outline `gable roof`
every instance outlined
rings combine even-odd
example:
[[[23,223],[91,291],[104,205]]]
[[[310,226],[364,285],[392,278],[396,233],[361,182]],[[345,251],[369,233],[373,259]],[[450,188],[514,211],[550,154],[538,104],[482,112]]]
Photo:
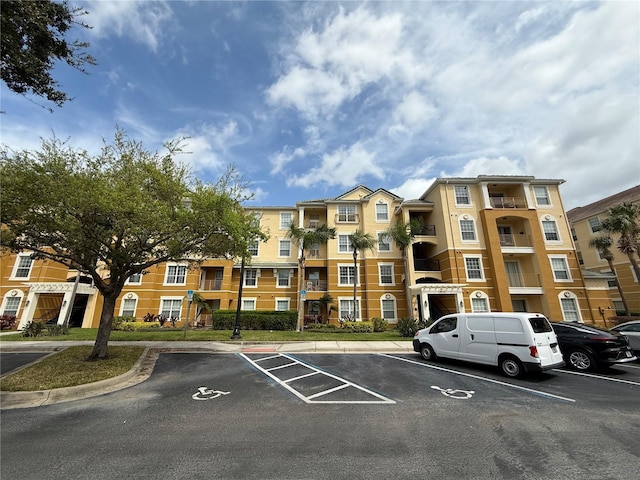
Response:
[[[567,211],[567,217],[570,223],[573,223],[588,218],[592,217],[605,212],[610,208],[623,203],[628,202],[635,203],[640,202],[640,185],[636,186],[605,198],[581,207],[577,207]]]

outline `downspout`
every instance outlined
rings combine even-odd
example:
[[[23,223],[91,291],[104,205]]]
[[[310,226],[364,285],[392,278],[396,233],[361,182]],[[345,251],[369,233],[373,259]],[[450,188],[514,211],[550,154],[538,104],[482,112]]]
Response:
[[[451,213],[449,207],[449,195],[448,197],[449,180],[445,180],[445,194],[446,200],[449,219],[449,223],[451,239],[451,244],[453,248],[454,254],[454,259],[456,270],[456,283],[460,283],[459,274],[459,267],[457,254],[455,242],[455,236],[453,233],[453,226],[451,218]],[[458,303],[456,298],[456,307],[458,310],[459,306]]]

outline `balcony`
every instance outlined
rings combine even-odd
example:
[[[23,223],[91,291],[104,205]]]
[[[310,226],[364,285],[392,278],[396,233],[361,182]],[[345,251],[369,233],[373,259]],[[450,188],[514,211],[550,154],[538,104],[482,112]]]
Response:
[[[533,246],[529,235],[519,235],[503,233],[499,234],[499,238],[500,246],[504,249],[531,249],[533,254]]]
[[[430,225],[423,225],[421,231],[415,233],[416,236],[436,236],[436,229],[435,225],[428,224]]]
[[[490,204],[493,208],[500,209],[508,209],[527,208],[526,198],[522,197],[514,197],[503,196],[499,197],[490,197]]]
[[[307,280],[305,284],[306,291],[308,292],[312,292],[316,291],[325,292],[327,291],[327,281],[319,280]]]
[[[435,259],[414,258],[414,271],[440,271],[439,260]]]
[[[200,289],[203,291],[218,291],[222,289],[222,279],[215,279],[211,280],[202,280]]]
[[[352,224],[360,223],[359,214],[354,214],[350,213],[348,214],[336,214],[335,217],[335,223],[338,224],[343,224],[347,223]]]
[[[529,273],[530,274],[514,273],[507,272],[507,280],[509,287],[509,292],[512,294],[543,294],[542,282],[539,274]]]

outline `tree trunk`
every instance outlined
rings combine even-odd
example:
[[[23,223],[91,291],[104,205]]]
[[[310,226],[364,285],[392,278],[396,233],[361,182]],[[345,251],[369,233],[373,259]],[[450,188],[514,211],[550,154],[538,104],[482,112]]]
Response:
[[[94,345],[93,350],[87,359],[91,361],[96,360],[100,360],[108,358],[108,343],[110,335],[115,307],[116,302],[119,292],[117,292],[103,297],[103,304],[97,336]]]
[[[353,282],[354,280],[353,291],[353,321],[356,321],[357,317],[356,310],[356,306],[357,284],[358,277],[357,264],[357,251],[355,248],[353,253],[354,263],[354,277]]]
[[[299,264],[298,268],[299,272],[299,278],[298,301],[298,317],[296,331],[302,332],[304,329],[304,304],[301,293],[304,288],[305,266],[304,249],[301,256],[299,259]]]
[[[634,256],[633,252],[629,252],[627,255],[631,263],[636,276],[636,280],[640,281],[640,267],[637,261]]]
[[[611,272],[614,274],[617,288],[621,298],[621,300],[623,304],[625,312],[625,315],[629,316],[630,314],[620,283],[619,284],[617,273],[613,264],[613,262],[611,259],[607,259]]]

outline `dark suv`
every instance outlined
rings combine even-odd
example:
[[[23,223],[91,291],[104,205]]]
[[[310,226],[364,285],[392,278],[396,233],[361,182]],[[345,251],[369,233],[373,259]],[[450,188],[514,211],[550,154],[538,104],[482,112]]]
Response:
[[[575,370],[582,371],[590,371],[620,363],[631,362],[637,360],[629,344],[628,340],[624,335],[597,327],[576,322],[550,322],[556,334],[566,365]]]

